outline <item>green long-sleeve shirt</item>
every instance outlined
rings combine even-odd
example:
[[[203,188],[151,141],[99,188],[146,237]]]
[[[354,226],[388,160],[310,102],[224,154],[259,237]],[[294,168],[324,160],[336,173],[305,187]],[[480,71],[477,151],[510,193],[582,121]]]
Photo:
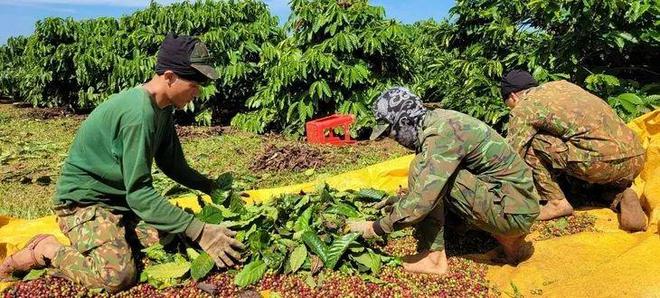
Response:
[[[173,123],[173,107],[169,107],[161,109],[154,103],[146,90],[141,87],[136,87],[114,95],[95,109],[83,123],[78,131],[62,169],[54,199],[54,204],[98,204],[118,211],[133,212],[147,223],[162,231],[173,233],[184,232],[189,225],[201,225],[200,221],[193,221],[192,215],[172,205],[153,188],[151,171],[153,161],[168,176],[184,186],[209,193],[213,185],[212,181],[189,167],[185,159]]]

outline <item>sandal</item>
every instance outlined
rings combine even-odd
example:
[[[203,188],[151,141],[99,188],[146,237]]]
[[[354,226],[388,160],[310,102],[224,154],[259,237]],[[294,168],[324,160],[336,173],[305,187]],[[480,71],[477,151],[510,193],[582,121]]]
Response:
[[[41,263],[36,256],[34,249],[40,242],[49,237],[55,237],[47,234],[39,234],[29,240],[27,246],[6,258],[0,266],[0,281],[13,281],[12,273],[17,272],[24,272],[37,267],[46,265],[42,258]],[[23,260],[16,260],[15,255],[22,254],[29,251],[31,259],[29,261]]]

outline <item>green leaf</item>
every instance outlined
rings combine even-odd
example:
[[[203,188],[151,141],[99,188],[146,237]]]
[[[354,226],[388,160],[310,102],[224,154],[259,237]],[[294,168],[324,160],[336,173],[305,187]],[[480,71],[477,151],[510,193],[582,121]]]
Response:
[[[24,276],[22,280],[25,281],[29,281],[38,279],[42,277],[46,273],[47,269],[33,269],[29,271],[29,273]]]
[[[212,202],[217,205],[223,205],[226,200],[231,196],[232,192],[231,190],[224,190],[219,188],[215,188],[210,194],[210,197]]]
[[[311,288],[316,288],[318,285],[313,276],[311,275],[313,274],[305,274],[305,278],[304,280],[307,285]]]
[[[299,216],[294,225],[294,231],[298,232],[308,230],[309,228],[309,223],[310,221],[315,208],[314,206],[310,206]]]
[[[363,280],[376,284],[386,284],[386,282],[372,275],[368,274],[360,274],[360,276]]]
[[[305,261],[307,257],[307,249],[305,245],[299,245],[291,254],[289,258],[289,261],[291,273],[295,273],[302,265]]]
[[[312,252],[320,258],[325,265],[328,261],[328,249],[323,241],[319,238],[317,234],[309,229],[304,230],[302,237],[303,241]]]
[[[629,93],[625,93],[618,96],[617,95],[617,99],[619,102],[627,112],[633,115],[637,114],[638,110],[637,106],[642,104],[638,104],[638,102],[643,102],[637,95]]]
[[[358,192],[358,196],[362,198],[366,198],[375,201],[379,201],[387,195],[387,193],[383,191],[371,188],[367,188],[369,189],[362,189]]]
[[[245,203],[241,198],[241,197],[235,194],[233,194],[230,199],[229,206],[229,210],[235,213],[240,214],[245,214],[246,212]]]
[[[166,251],[164,249],[163,245],[159,243],[158,243],[143,249],[140,251],[144,252],[147,257],[152,260],[158,262],[163,262],[167,260],[168,260],[168,255]]]
[[[196,281],[206,277],[208,273],[212,270],[215,264],[213,260],[206,252],[202,252],[198,257],[194,259],[191,265],[191,277]]]
[[[234,283],[240,287],[245,287],[249,285],[253,284],[261,280],[267,269],[267,266],[265,262],[261,260],[255,260],[245,266],[235,277]]]
[[[224,217],[221,210],[218,208],[214,206],[210,205],[205,205],[201,210],[196,216],[199,220],[206,223],[215,224],[219,224],[224,221]]]
[[[343,215],[349,218],[359,218],[361,215],[356,208],[345,203],[340,202],[334,204],[325,211],[327,213]]]
[[[193,261],[198,258],[200,254],[196,249],[189,247],[187,248],[186,249],[186,253],[190,261]]]
[[[644,101],[637,95],[633,93],[624,93],[617,96],[621,101],[625,101],[636,105],[643,105],[644,103]]]
[[[265,263],[266,263],[267,267],[273,270],[274,271],[278,271],[280,267],[281,268],[284,263],[286,256],[285,254],[278,251],[266,250],[268,251],[263,251],[261,254]]]
[[[354,258],[357,262],[369,268],[374,274],[378,274],[380,271],[382,265],[381,263],[381,259],[380,255],[377,254],[370,251],[363,253]]]
[[[218,189],[225,190],[230,190],[232,187],[233,181],[233,177],[231,173],[230,172],[226,172],[221,174],[217,177],[215,181],[215,185]]]
[[[160,289],[178,284],[180,280],[190,269],[190,262],[184,262],[178,261],[155,265],[146,267],[143,271],[140,280],[149,282],[152,285]]]
[[[353,241],[359,237],[360,233],[349,233],[338,238],[334,240],[331,246],[327,250],[327,255],[326,259],[324,263],[325,267],[333,270],[349,246]]]

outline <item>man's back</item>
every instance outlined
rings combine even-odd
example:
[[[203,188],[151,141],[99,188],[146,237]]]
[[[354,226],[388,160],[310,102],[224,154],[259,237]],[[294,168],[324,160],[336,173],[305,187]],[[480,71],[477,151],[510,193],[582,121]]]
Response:
[[[531,209],[538,208],[538,195],[534,188],[531,172],[522,159],[517,155],[506,141],[494,130],[484,123],[470,116],[454,111],[439,109],[427,113],[420,139],[424,147],[429,145],[429,151],[435,159],[460,158],[460,167],[467,170],[481,180],[494,186],[493,191],[504,197],[503,204],[506,212],[513,214],[527,213]],[[444,148],[452,148],[460,148],[448,154]]]
[[[529,89],[520,96],[520,102],[511,112],[511,120],[509,124],[509,133],[507,137],[514,149],[523,155],[527,145],[536,133],[552,135],[565,141],[568,147],[568,161],[613,160],[644,154],[637,136],[625,124],[605,101],[575,85],[566,81],[556,81],[543,84],[538,87]]]

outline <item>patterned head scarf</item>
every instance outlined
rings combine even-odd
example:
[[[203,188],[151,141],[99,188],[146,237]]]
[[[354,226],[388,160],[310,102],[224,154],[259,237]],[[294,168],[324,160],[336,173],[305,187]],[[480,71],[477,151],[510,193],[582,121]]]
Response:
[[[370,139],[376,139],[389,129],[391,129],[390,135],[402,145],[412,150],[416,150],[419,144],[417,136],[418,132],[421,128],[423,116],[426,114],[427,110],[423,105],[421,100],[407,89],[402,87],[394,87],[383,92],[374,103],[373,110],[376,119],[379,124],[374,128]]]

